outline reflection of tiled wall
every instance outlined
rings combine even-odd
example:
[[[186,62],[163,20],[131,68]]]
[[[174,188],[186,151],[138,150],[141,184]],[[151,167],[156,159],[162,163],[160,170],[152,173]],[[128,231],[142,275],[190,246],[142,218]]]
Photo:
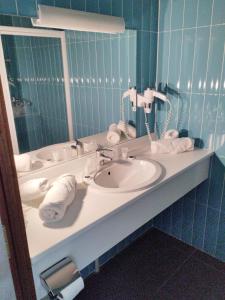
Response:
[[[62,80],[63,76],[61,54],[61,47],[59,39],[51,38],[25,37],[20,37],[4,36],[3,42],[5,53],[5,57],[7,60],[7,68],[8,72],[12,78],[16,87],[11,87],[11,95],[26,101],[30,101],[32,105],[26,105],[25,108],[26,115],[14,117],[16,126],[20,152],[26,152],[51,144],[61,142],[68,140],[66,110],[65,101],[64,84]]]
[[[173,106],[173,117],[170,125],[171,129],[177,127],[180,131],[187,132],[189,136],[196,138],[198,146],[205,147],[211,146],[217,153],[212,160],[209,179],[157,217],[154,222],[156,226],[177,237],[225,261],[225,196],[224,192],[225,148],[225,68],[224,64],[225,54],[224,50],[225,40],[225,0],[162,0],[160,4],[160,8],[157,81],[163,85],[168,84],[169,95]],[[165,107],[160,107],[159,118],[163,122],[165,115]]]
[[[73,1],[61,0],[32,0],[28,1],[24,0],[10,0],[8,1],[0,0],[0,13],[13,14],[23,16],[37,16],[37,8],[36,6],[38,3],[48,5],[68,8],[117,16],[122,16],[125,18],[126,28],[137,30],[137,78],[136,85],[139,91],[141,91],[148,86],[153,87],[155,86],[156,65],[157,43],[157,31],[158,9],[158,0],[77,0]],[[138,135],[146,134],[144,123],[143,110],[138,110],[136,117],[136,123]],[[151,119],[151,125],[152,125],[154,118],[152,114]],[[109,118],[109,123],[112,121]]]
[[[74,119],[74,128],[75,136],[79,138],[85,136],[94,134],[105,131],[111,123],[118,123],[120,116],[120,101],[122,93],[131,86],[136,86],[136,58],[137,38],[136,31],[129,30],[124,33],[114,35],[106,34],[68,31],[66,35],[70,72],[72,104]],[[126,120],[131,120],[136,123],[135,114],[131,109],[130,101],[125,101],[125,106],[124,108]]]

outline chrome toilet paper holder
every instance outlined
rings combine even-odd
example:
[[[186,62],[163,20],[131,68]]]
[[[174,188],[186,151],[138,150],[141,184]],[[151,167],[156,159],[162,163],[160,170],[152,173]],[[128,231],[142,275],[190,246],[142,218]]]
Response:
[[[50,299],[63,299],[63,297],[60,293],[65,287],[72,283],[80,277],[81,277],[80,273],[78,269],[73,261],[70,257],[65,257],[56,263],[45,270],[40,274],[40,279],[43,286],[46,290]]]

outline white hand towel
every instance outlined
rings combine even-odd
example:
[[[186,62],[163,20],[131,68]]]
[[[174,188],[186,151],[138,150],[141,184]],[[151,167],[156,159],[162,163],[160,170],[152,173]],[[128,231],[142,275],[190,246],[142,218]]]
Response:
[[[59,221],[63,218],[68,206],[72,203],[75,198],[76,190],[76,183],[75,176],[68,174],[64,174],[57,179],[52,185],[45,197],[39,208],[39,215],[42,220],[46,223],[50,223]]]
[[[27,154],[23,154],[19,155],[14,155],[14,159],[17,172],[26,172],[31,170],[32,166],[32,162],[30,156]]]
[[[110,125],[109,128],[107,135],[107,140],[111,145],[115,145],[119,143],[121,138],[121,130],[117,128],[117,124],[114,123]]]
[[[120,120],[117,126],[117,128],[121,130],[126,135],[131,138],[136,138],[136,128],[133,126],[121,120]]]
[[[194,140],[190,138],[186,137],[187,138],[183,138],[175,139],[172,141],[173,149],[172,153],[176,154],[188,151],[193,151],[194,149]]]
[[[177,130],[173,129],[166,131],[164,135],[164,139],[173,139],[178,138],[179,134],[179,132]]]
[[[49,183],[47,178],[39,178],[31,180],[30,180],[24,183],[19,186],[20,190],[21,199],[25,202],[34,200],[44,196],[50,187]]]
[[[172,144],[170,139],[161,139],[163,140],[152,141],[151,144],[151,152],[154,154],[158,153],[159,154],[164,153],[168,153],[172,152],[173,148],[172,149]]]
[[[166,153],[175,154],[194,150],[194,140],[193,140],[190,138],[179,138],[175,139],[165,139],[151,142],[151,152],[155,154],[156,153]]]

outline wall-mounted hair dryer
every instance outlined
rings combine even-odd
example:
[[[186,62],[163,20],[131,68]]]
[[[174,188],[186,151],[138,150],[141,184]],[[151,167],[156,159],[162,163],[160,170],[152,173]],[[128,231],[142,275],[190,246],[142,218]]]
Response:
[[[145,112],[146,113],[150,113],[152,109],[152,104],[154,101],[154,99],[155,97],[160,99],[165,102],[168,102],[167,96],[162,93],[156,91],[152,89],[148,88],[144,91],[144,94],[138,94],[136,89],[137,88],[133,87],[124,92],[122,96],[122,100],[123,100],[128,97],[129,97],[132,104],[132,110],[135,111],[136,111],[136,107],[143,107]]]
[[[124,92],[122,96],[121,107],[121,119],[125,124],[124,109],[124,103],[123,103],[125,98],[129,97],[132,104],[132,110],[136,112],[136,107],[143,107],[145,115],[145,124],[148,135],[151,140],[151,138],[149,124],[147,116],[147,114],[151,113],[152,109],[152,105],[155,100],[155,98],[157,98],[169,104],[169,108],[167,116],[167,118],[165,121],[161,136],[165,136],[164,135],[167,130],[170,121],[172,116],[172,107],[171,103],[165,94],[149,88],[146,89],[143,94],[138,94],[136,88],[131,88]]]
[[[123,93],[122,98],[122,102],[125,98],[129,97],[132,104],[132,110],[135,111],[136,111],[137,101],[137,91],[135,87],[133,87],[129,89]]]
[[[151,113],[152,109],[152,105],[155,99],[154,99],[155,97],[160,99],[165,102],[168,102],[167,96],[162,93],[161,93],[149,88],[147,88],[144,92],[144,94],[138,94],[137,97],[137,106],[139,107],[143,107],[146,114],[147,113]]]

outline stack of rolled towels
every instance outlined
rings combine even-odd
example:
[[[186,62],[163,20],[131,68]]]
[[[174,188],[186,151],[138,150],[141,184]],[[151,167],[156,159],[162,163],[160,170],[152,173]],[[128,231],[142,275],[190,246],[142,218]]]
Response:
[[[159,140],[153,141],[151,143],[151,152],[155,154],[157,153],[164,154],[168,153],[172,154],[176,154],[188,151],[193,151],[194,149],[194,140],[188,137],[182,138],[178,138],[179,134],[177,130],[169,130],[164,134],[164,138]]]
[[[110,125],[108,131],[107,136],[107,140],[111,145],[115,145],[119,143],[123,133],[126,137],[131,138],[136,138],[136,128],[129,124],[121,120],[120,120],[118,124],[114,123]]]
[[[39,207],[39,215],[42,220],[45,224],[56,222],[62,220],[64,216],[69,205],[74,201],[76,193],[76,180],[74,175],[70,174],[65,174],[57,178],[50,186],[48,178],[40,178],[31,180],[25,183],[20,186],[20,191],[22,200],[27,202],[39,197],[45,197]]]

